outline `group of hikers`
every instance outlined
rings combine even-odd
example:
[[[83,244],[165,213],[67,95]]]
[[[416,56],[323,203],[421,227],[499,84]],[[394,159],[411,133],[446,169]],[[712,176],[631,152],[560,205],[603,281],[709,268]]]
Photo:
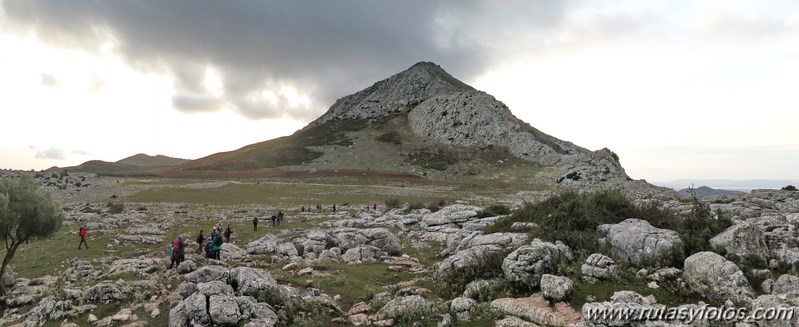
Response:
[[[271,222],[273,227],[280,224],[284,217],[283,211],[279,210],[277,214],[270,217]],[[257,227],[259,220],[258,216],[256,214],[253,219],[252,221],[253,225],[253,230],[257,232]]]
[[[201,229],[196,241],[198,247],[196,252],[201,253],[204,251],[206,258],[212,259],[221,260],[221,252],[222,244],[230,241],[232,234],[232,230],[229,223],[222,231],[221,224],[217,224],[212,229],[211,235],[206,238],[203,236],[203,232]],[[185,259],[185,251],[186,245],[181,234],[171,243],[171,255],[170,253],[171,262],[168,269],[172,269],[173,265],[177,268]]]
[[[222,246],[225,242],[230,242],[232,235],[232,230],[229,223],[223,231],[221,223],[217,223],[212,229],[211,235],[206,238],[201,229],[196,239],[198,254],[204,252],[207,258],[219,260]],[[168,269],[177,268],[185,259],[185,252],[186,244],[182,235],[178,235],[176,239],[171,242],[170,247],[170,265]],[[78,247],[79,251],[83,245],[88,250],[88,245],[86,239],[88,234],[86,224],[79,228],[80,243]],[[273,227],[278,226],[284,217],[284,211],[280,210],[275,214],[270,217]],[[255,216],[252,221],[253,225],[253,230],[257,231],[259,217]],[[332,207],[333,212],[336,212],[336,206],[334,203]],[[322,211],[321,205],[317,205],[317,210]],[[302,207],[301,211],[306,212],[305,207]],[[306,211],[311,212],[310,205]]]

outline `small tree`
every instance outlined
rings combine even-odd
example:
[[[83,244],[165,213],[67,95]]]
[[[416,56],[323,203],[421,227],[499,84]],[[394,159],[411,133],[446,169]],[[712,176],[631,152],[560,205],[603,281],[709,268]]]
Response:
[[[783,186],[782,190],[791,191],[797,191],[797,188],[795,186],[791,185],[788,185],[784,187]]]
[[[4,243],[6,251],[0,269],[0,277],[4,274],[9,263],[13,258],[19,246],[24,243],[51,236],[61,227],[64,215],[61,209],[48,193],[40,188],[32,177],[24,175],[17,178],[0,178],[0,238]],[[4,293],[4,286],[0,282],[0,293]]]

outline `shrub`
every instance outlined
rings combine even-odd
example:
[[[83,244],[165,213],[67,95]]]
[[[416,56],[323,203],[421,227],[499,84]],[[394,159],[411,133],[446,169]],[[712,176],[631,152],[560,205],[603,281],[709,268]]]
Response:
[[[107,208],[107,212],[111,214],[118,214],[123,212],[125,208],[125,207],[124,203],[116,202],[108,202],[106,206]]]
[[[426,208],[432,212],[436,212],[440,210],[440,207],[436,204],[432,203],[434,204],[429,204]]]
[[[511,231],[510,226],[515,222],[535,222],[541,227],[531,231],[531,237],[537,237],[547,241],[562,241],[583,256],[597,252],[608,252],[596,241],[604,235],[597,231],[598,225],[617,223],[629,218],[639,218],[647,221],[655,227],[673,230],[679,234],[684,243],[684,254],[675,253],[671,259],[672,263],[651,263],[656,265],[668,264],[681,267],[683,258],[691,254],[709,249],[709,239],[728,228],[733,223],[719,211],[714,218],[709,206],[694,197],[689,200],[692,205],[691,213],[679,215],[662,207],[660,203],[655,202],[642,206],[637,206],[619,191],[603,191],[581,194],[571,190],[554,196],[535,204],[526,204],[509,216],[500,219],[485,231],[487,233]]]
[[[401,202],[399,199],[395,198],[393,198],[385,200],[385,204],[388,210],[393,209],[400,208],[402,203]]]
[[[489,206],[478,212],[478,217],[480,218],[493,217],[497,216],[510,214],[510,209],[504,205],[497,204]]]
[[[413,204],[409,204],[405,211],[407,213],[413,210],[417,210],[420,209],[425,208],[425,205],[421,203],[411,203]]]
[[[797,191],[797,188],[794,186],[792,185],[788,185],[784,187],[783,186],[782,190],[789,191]]]

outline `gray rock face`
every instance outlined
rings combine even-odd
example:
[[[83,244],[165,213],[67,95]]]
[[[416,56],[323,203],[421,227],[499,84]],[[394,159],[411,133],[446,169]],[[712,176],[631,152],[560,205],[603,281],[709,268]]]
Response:
[[[427,227],[454,224],[462,224],[476,218],[481,208],[476,206],[458,204],[454,204],[440,209],[439,211],[427,215],[422,218],[422,222],[423,226]]]
[[[23,324],[24,327],[32,326],[43,326],[47,321],[59,319],[65,316],[67,311],[71,308],[71,303],[67,301],[58,301],[55,297],[49,296],[44,298],[33,308],[29,311],[28,315]]]
[[[190,273],[185,275],[185,280],[191,282],[199,284],[200,283],[204,283],[212,281],[218,281],[227,282],[229,275],[229,270],[225,267],[214,265],[208,265],[200,268]]]
[[[187,260],[180,263],[177,268],[178,273],[182,274],[186,274],[191,272],[195,270],[197,266],[197,264],[192,260]]]
[[[16,272],[14,272],[10,266],[7,266],[5,271],[2,277],[2,282],[5,287],[9,287],[14,285],[16,282],[18,275]]]
[[[732,262],[713,252],[699,252],[685,259],[683,275],[686,282],[689,286],[691,290],[707,298],[722,301],[730,300],[737,305],[748,305],[754,297],[754,293],[748,281],[741,270]]]
[[[310,253],[314,253],[320,255],[327,247],[328,242],[331,241],[329,234],[321,230],[312,230],[308,232],[307,231],[305,239],[301,244],[303,248],[303,252],[306,257]]]
[[[331,231],[334,244],[343,252],[361,245],[370,245],[376,247],[385,252],[391,255],[399,255],[402,251],[402,247],[399,238],[386,228],[371,228],[365,229],[344,228]]]
[[[557,265],[560,259],[560,252],[556,245],[536,239],[529,245],[525,245],[512,252],[504,258],[502,265],[502,269],[506,278],[510,281],[521,283],[530,287],[536,287],[540,285],[541,277],[545,274],[556,272]]]
[[[431,313],[433,309],[432,304],[422,297],[418,295],[413,295],[411,296],[399,297],[390,301],[377,312],[376,316],[382,319],[397,319],[406,316],[411,316],[417,314],[427,314]]]
[[[588,154],[589,152],[570,143],[562,141],[536,130],[515,117],[504,104],[486,93],[472,91],[442,94],[436,96],[422,103],[411,111],[408,116],[412,131],[417,135],[435,140],[441,143],[463,146],[479,146],[492,145],[508,147],[512,154],[518,157],[543,164],[558,164],[563,160],[564,154]]]
[[[291,257],[295,257],[299,256],[299,252],[295,245],[293,243],[289,242],[284,242],[286,243],[282,243],[278,244],[277,250],[276,253],[282,256]]]
[[[795,327],[799,322],[795,314],[796,307],[793,305],[783,297],[775,295],[761,295],[752,301],[752,308],[760,308],[768,310],[772,308],[780,310],[786,310],[783,312],[790,312],[790,310],[794,310],[794,314],[791,315],[793,319],[777,319],[756,321],[756,325],[760,327]]]
[[[200,306],[199,303],[192,305],[193,312],[190,318],[188,304],[189,299],[187,298],[180,302],[169,311],[169,327],[184,327],[193,324],[207,323],[207,319],[201,322],[197,320],[190,322],[193,319],[197,319],[196,315],[200,314],[195,310]],[[198,293],[194,293],[191,297],[194,302],[201,302],[203,308],[201,317],[205,317],[205,297]]]
[[[104,303],[112,301],[116,301],[122,299],[124,296],[120,288],[113,284],[107,283],[98,283],[87,290],[84,296],[84,301],[91,303]]]
[[[236,245],[232,243],[223,243],[221,247],[221,251],[220,256],[222,260],[230,261],[230,260],[234,261],[238,261],[245,257],[247,251],[242,249]]]
[[[219,295],[232,296],[234,292],[233,288],[225,282],[219,281],[209,281],[211,282],[197,284],[197,290],[202,294],[207,297],[214,295]]]
[[[735,255],[740,258],[744,258],[748,256],[755,256],[767,261],[770,257],[770,252],[766,242],[766,234],[758,227],[752,223],[744,222],[739,224],[731,226],[727,230],[716,236],[710,239],[710,245],[716,249],[723,249],[726,253]]]
[[[322,116],[308,126],[316,126],[336,119],[359,119],[378,118],[405,112],[434,95],[459,91],[473,90],[473,88],[456,79],[444,71],[441,67],[429,62],[420,62],[410,68],[387,79],[378,82],[368,88],[354,94],[341,98]]]
[[[622,291],[614,293],[609,302],[599,302],[587,303],[583,305],[582,310],[583,317],[587,320],[585,322],[588,326],[597,327],[626,326],[640,327],[649,326],[647,321],[637,320],[637,316],[633,315],[629,316],[616,315],[610,316],[599,316],[590,314],[590,312],[600,312],[604,311],[611,312],[622,312],[626,311],[633,312],[642,312],[651,311],[655,309],[653,305],[655,301],[651,298],[646,298],[637,293],[630,291]],[[674,325],[670,322],[664,321],[658,321],[656,326],[684,326],[681,324]]]
[[[249,242],[245,247],[245,249],[248,254],[267,254],[276,253],[278,245],[278,240],[277,236],[273,235],[267,235],[255,241]]]
[[[459,297],[452,300],[450,307],[450,312],[454,314],[457,320],[462,321],[466,321],[470,320],[469,310],[470,310],[477,305],[477,301],[470,298],[463,297]]]
[[[230,270],[230,283],[235,291],[235,294],[242,296],[252,296],[258,299],[264,292],[273,292],[278,289],[278,285],[275,279],[267,272],[260,269],[245,267],[238,267]]]
[[[771,294],[778,295],[799,295],[799,277],[787,274],[783,274],[772,284],[771,289]]]
[[[582,279],[590,283],[595,283],[602,280],[608,280],[613,279],[618,269],[616,263],[610,258],[599,253],[594,253],[589,256],[581,267]]]
[[[574,285],[568,277],[562,276],[557,276],[549,274],[545,274],[541,277],[540,286],[541,290],[545,299],[551,302],[559,302],[568,299],[574,291]]]
[[[502,264],[500,260],[496,260],[496,258],[502,258],[505,252],[502,248],[492,245],[485,245],[470,248],[456,253],[436,265],[436,278],[440,278],[450,281],[458,280],[468,282],[475,278],[486,277],[493,277],[492,274],[500,269]]]
[[[231,326],[237,324],[241,316],[238,305],[233,297],[222,295],[211,295],[209,301],[209,308],[208,312],[213,323],[224,326]]]
[[[652,260],[659,262],[670,260],[672,255],[676,253],[682,253],[683,243],[679,236],[676,232],[665,229],[659,229],[652,226],[646,221],[638,219],[628,219],[617,224],[609,224],[601,225],[597,228],[606,234],[605,240],[611,247],[612,252],[621,259],[633,263],[641,263]]]
[[[167,267],[163,266],[163,261],[156,259],[143,258],[141,259],[120,259],[113,261],[109,269],[108,274],[111,276],[127,273],[151,273],[159,271]]]
[[[514,249],[519,247],[528,241],[528,235],[524,233],[503,233],[481,234],[476,232],[462,239],[456,248],[455,252],[467,249],[475,246],[492,245],[498,246],[507,249]]]
[[[387,254],[377,247],[368,245],[360,245],[346,251],[341,257],[342,260],[348,263],[371,263],[379,261],[383,257],[387,256]]]

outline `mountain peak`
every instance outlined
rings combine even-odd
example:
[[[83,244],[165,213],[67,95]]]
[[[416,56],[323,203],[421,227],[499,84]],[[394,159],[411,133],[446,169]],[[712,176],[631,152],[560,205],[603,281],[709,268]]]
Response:
[[[365,89],[354,94],[338,99],[325,114],[310,124],[306,128],[323,124],[329,121],[351,119],[370,119],[394,115],[407,112],[420,103],[434,96],[448,93],[463,92],[477,92],[472,87],[452,76],[436,63],[422,61],[415,64],[407,69],[388,78],[380,81]]]

